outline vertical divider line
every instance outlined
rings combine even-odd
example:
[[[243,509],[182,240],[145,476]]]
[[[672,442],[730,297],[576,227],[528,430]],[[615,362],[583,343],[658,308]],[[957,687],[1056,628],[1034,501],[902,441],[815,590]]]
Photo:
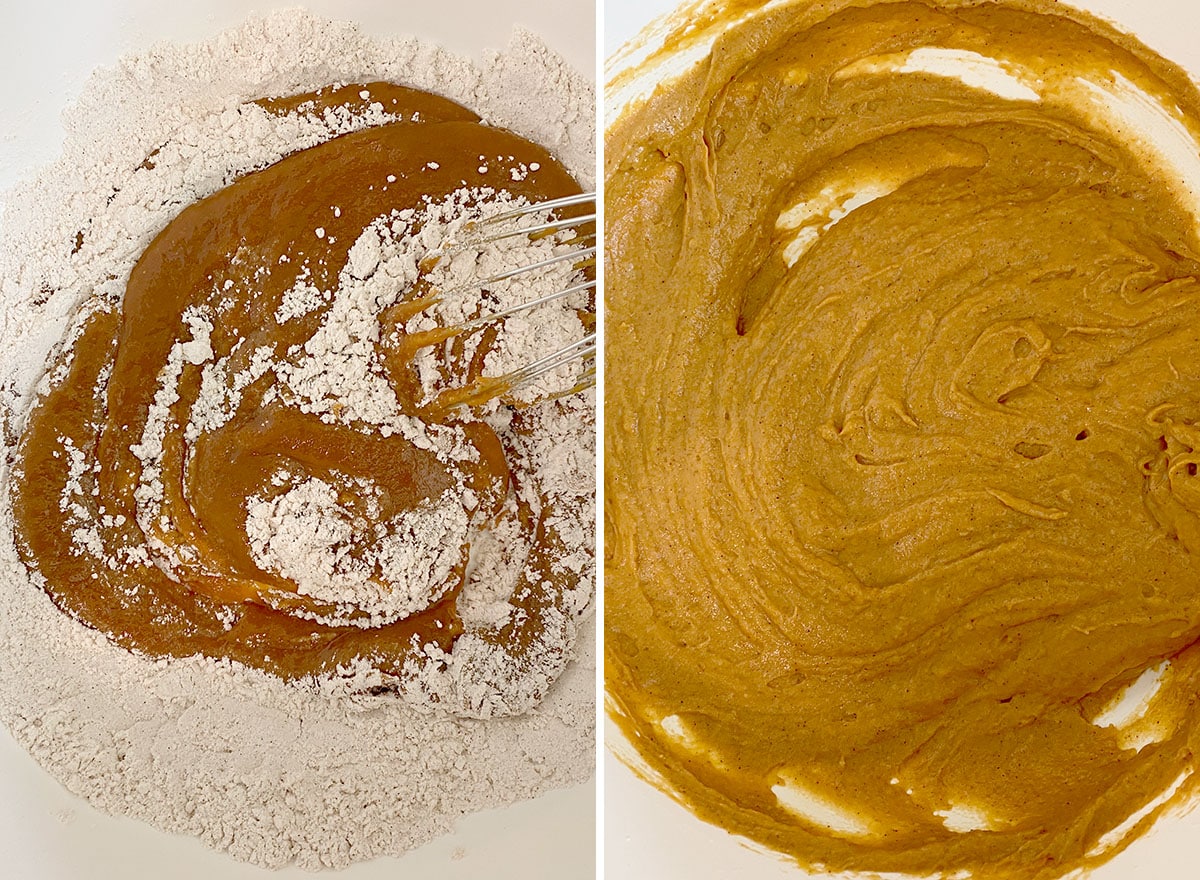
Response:
[[[605,831],[604,724],[604,534],[603,525],[604,494],[605,352],[605,307],[604,286],[606,245],[605,240],[604,147],[604,0],[595,0],[595,31],[596,41],[595,64],[596,104],[596,173],[595,177],[597,246],[595,299],[597,312],[596,327],[599,340],[596,351],[596,482],[595,567],[596,683],[595,719],[596,743],[595,755],[596,791],[596,878],[603,880],[605,867]]]

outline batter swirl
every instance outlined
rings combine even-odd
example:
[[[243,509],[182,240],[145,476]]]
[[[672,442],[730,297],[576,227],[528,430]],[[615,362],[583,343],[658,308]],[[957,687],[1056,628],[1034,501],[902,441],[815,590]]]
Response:
[[[710,4],[668,40],[668,52],[717,31],[714,47],[695,68],[625,111],[607,130],[606,672],[610,710],[655,775],[701,816],[823,869],[1050,878],[1113,855],[1163,807],[1195,792],[1200,723],[1194,698],[1200,679],[1200,211],[1200,95],[1182,71],[1107,25],[1057,4],[1036,2],[828,2],[794,2],[749,15],[740,4]],[[1136,678],[1157,691],[1140,710],[1119,718],[1112,703]]]

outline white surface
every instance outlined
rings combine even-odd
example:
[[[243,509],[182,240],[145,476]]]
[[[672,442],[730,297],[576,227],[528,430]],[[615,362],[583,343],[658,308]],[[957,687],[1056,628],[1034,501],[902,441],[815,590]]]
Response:
[[[313,0],[304,4],[218,0],[202,3],[165,3],[148,0],[5,4],[0,41],[0,191],[58,155],[63,135],[59,116],[94,67],[114,64],[121,54],[162,40],[197,41],[236,24],[250,12],[299,4],[326,16],[357,21],[371,34],[411,34],[435,40],[458,53],[478,58],[484,48],[503,48],[515,23],[535,31],[589,77],[595,69],[595,7],[592,0],[560,0],[552,4],[503,0],[437,0],[427,3],[360,0]],[[266,871],[238,863],[192,839],[165,834],[137,821],[104,815],[70,794],[36,765],[0,726],[0,876],[8,880],[49,880],[169,878],[173,880],[232,880],[310,878],[316,875],[298,870]],[[468,816],[455,832],[403,857],[360,864],[335,875],[348,880],[405,876],[458,880],[478,877],[544,880],[593,876],[595,856],[595,785],[590,783],[505,809]]]
[[[607,750],[604,759],[604,875],[613,880],[706,880],[710,878],[751,877],[755,880],[798,880],[809,875],[777,856],[699,820],[664,794],[643,782]],[[1200,6],[1193,0],[1075,0],[1075,6],[1093,11],[1137,35],[1155,50],[1200,76],[1200,45],[1195,38],[1200,25]],[[1200,809],[1184,817],[1167,817],[1148,835],[1092,874],[1089,880],[1190,880],[1200,875]],[[604,0],[604,57],[609,57],[646,24],[678,5],[670,0]],[[604,735],[610,744],[620,737],[609,724]]]
[[[672,10],[679,4],[674,0],[605,0],[603,7],[603,54],[606,59],[642,29],[648,22]]]

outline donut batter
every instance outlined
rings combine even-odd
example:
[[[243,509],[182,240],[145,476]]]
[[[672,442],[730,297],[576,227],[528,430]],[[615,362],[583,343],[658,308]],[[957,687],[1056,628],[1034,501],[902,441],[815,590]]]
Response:
[[[1194,794],[1200,720],[1200,252],[1197,242],[1200,96],[1183,71],[1103,22],[1054,2],[801,2],[761,11],[753,4],[716,4],[672,33],[663,55],[728,24],[705,59],[611,121],[606,134],[606,677],[610,712],[660,783],[701,817],[789,855],[810,869],[927,873],[969,870],[973,878],[1050,878],[1112,857],[1165,808]],[[1152,695],[1130,710],[1114,704],[1135,680]]]

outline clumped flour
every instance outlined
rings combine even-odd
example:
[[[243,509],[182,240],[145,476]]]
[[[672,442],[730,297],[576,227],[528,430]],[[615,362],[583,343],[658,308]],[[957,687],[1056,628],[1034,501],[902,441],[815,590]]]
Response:
[[[377,490],[366,480],[352,487],[357,503],[344,505],[345,487],[278,474],[279,495],[249,500],[246,530],[256,561],[323,602],[360,609],[373,621],[397,619],[436,600],[466,536],[472,541],[471,575],[458,605],[467,630],[450,653],[433,651],[397,685],[364,664],[331,678],[295,684],[228,662],[199,657],[166,661],[134,656],[58,611],[28,573],[15,551],[7,484],[17,438],[48,359],[85,301],[118,303],[130,270],[149,241],[181,208],[294,151],[391,118],[378,103],[366,111],[278,116],[244,102],[347,82],[384,79],[439,93],[552,150],[586,188],[594,183],[593,89],[532,35],[518,31],[507,49],[476,66],[419,40],[369,40],[353,27],[292,11],[259,18],[202,46],[163,46],[94,75],[69,117],[64,157],[8,197],[0,240],[0,405],[7,453],[0,493],[0,716],[19,742],[70,789],[109,811],[140,817],[263,865],[333,866],[404,851],[448,830],[457,816],[584,780],[592,773],[594,640],[590,609],[593,559],[583,549],[557,562],[586,576],[545,629],[552,634],[518,663],[481,635],[511,612],[506,593],[526,562],[513,548],[515,523],[477,532],[458,497],[437,500],[380,524],[369,517]],[[484,214],[512,207],[507,195],[469,189],[413,216],[384,216],[361,233],[334,293],[306,284],[302,273],[274,316],[279,323],[302,318],[337,296],[320,330],[284,363],[259,350],[216,360],[207,340],[220,314],[185,314],[192,337],[177,344],[163,368],[157,402],[165,412],[183,364],[203,367],[205,387],[183,430],[189,440],[224,423],[237,408],[239,392],[267,373],[309,413],[398,432],[452,460],[471,451],[398,412],[372,357],[386,296],[414,279],[421,259],[445,250]],[[533,509],[551,503],[566,547],[590,547],[594,448],[578,427],[589,420],[593,401],[576,396],[529,410],[539,430],[517,434],[511,454],[539,480],[516,489]],[[541,318],[537,335],[513,317],[486,358],[488,374],[501,375],[578,336],[577,297]],[[506,250],[524,247],[523,262],[557,252],[557,241],[520,238],[454,251],[428,270],[428,282],[448,292],[505,265]],[[165,427],[152,413],[136,453],[143,466],[137,516],[148,527],[159,513],[154,477]],[[486,306],[493,313],[562,285],[566,265],[513,285]],[[409,332],[472,319],[469,297],[446,296],[436,312],[409,319]],[[416,361],[424,388],[432,395],[447,366],[431,349]],[[86,491],[88,463],[81,450],[66,448],[78,492]],[[494,403],[481,414],[499,432],[512,413]],[[83,520],[73,539],[80,552],[99,552]],[[146,547],[131,547],[111,565],[145,563]],[[63,495],[63,517],[78,515],[81,499]],[[506,158],[480,156],[480,169]],[[356,540],[370,551],[347,555]]]

